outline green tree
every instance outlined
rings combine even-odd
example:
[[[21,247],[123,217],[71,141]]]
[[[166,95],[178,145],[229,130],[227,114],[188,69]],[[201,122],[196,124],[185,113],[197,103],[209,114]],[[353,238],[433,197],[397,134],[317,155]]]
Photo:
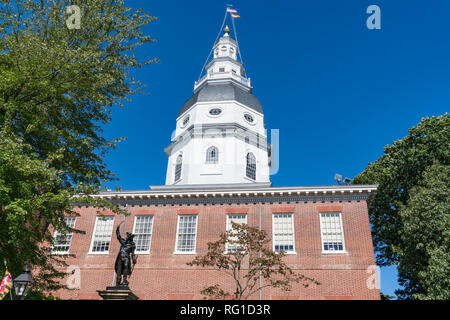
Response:
[[[424,180],[424,174],[435,162],[439,162],[442,166],[448,166],[450,162],[450,116],[446,114],[438,117],[425,118],[415,127],[409,129],[409,134],[405,138],[395,141],[392,145],[384,147],[384,153],[375,163],[370,163],[362,173],[353,179],[354,184],[379,184],[377,194],[369,201],[369,212],[375,250],[378,264],[382,266],[386,266],[394,264],[398,265],[399,275],[399,283],[405,288],[397,292],[400,298],[423,298],[422,294],[426,294],[426,289],[417,279],[419,270],[415,270],[414,264],[419,262],[419,255],[412,253],[416,252],[418,244],[407,236],[409,222],[406,218],[407,214],[403,215],[401,210],[406,210],[411,197],[412,190]],[[424,234],[422,244],[435,242],[434,231]],[[434,209],[436,203],[427,201],[424,205]],[[436,219],[443,219],[444,215],[439,217],[440,211],[436,211]]]
[[[88,202],[99,207],[107,207],[119,213],[125,212],[108,203],[90,196],[102,189],[102,183],[116,179],[103,160],[107,152],[114,148],[122,138],[108,140],[102,134],[102,127],[110,121],[112,109],[142,90],[143,86],[129,74],[132,70],[156,61],[156,59],[140,62],[136,55],[136,47],[154,41],[150,36],[144,35],[144,28],[155,18],[140,10],[134,11],[124,6],[124,2],[120,0],[74,0],[70,1],[40,0],[0,0],[0,247],[0,260],[6,259],[12,275],[20,274],[26,264],[34,271],[37,289],[50,290],[60,287],[59,282],[53,279],[64,275],[52,266],[64,265],[64,257],[49,256],[48,247],[52,242],[49,226],[65,231],[70,231],[64,223],[64,213],[71,213],[75,202]],[[69,29],[66,24],[68,17],[66,9],[70,5],[77,5],[81,10],[81,29]]]
[[[217,241],[208,243],[208,250],[206,254],[202,256],[196,256],[192,262],[186,263],[191,266],[212,267],[225,273],[232,279],[235,289],[234,293],[228,292],[218,284],[212,285],[205,288],[201,291],[202,294],[213,299],[219,299],[232,298],[237,300],[246,299],[260,290],[266,287],[280,288],[285,291],[290,291],[293,283],[302,283],[303,287],[307,287],[311,284],[320,284],[315,280],[294,272],[283,260],[284,252],[274,252],[266,246],[270,241],[265,231],[243,224],[232,222],[232,228],[224,233],[222,233]],[[260,277],[262,280],[260,284]]]
[[[403,228],[400,233],[401,240],[412,245],[399,248],[399,275],[400,283],[404,285],[405,289],[399,292],[400,296],[418,299],[431,299],[450,300],[450,165],[442,165],[437,162],[425,170],[422,178],[417,185],[411,189],[408,204],[399,208],[399,214],[403,223]]]

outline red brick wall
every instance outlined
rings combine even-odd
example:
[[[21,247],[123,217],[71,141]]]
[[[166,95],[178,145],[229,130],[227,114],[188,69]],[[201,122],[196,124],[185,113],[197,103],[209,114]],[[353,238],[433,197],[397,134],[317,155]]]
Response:
[[[311,285],[307,288],[296,284],[290,292],[267,288],[263,289],[263,299],[380,299],[379,290],[368,288],[366,283],[372,274],[366,270],[375,264],[366,202],[360,202],[324,203],[290,203],[262,204],[262,227],[272,238],[272,214],[276,212],[293,212],[295,232],[295,246],[296,254],[286,256],[285,260],[295,271],[318,280],[322,285]],[[174,255],[178,214],[198,214],[196,254],[204,254],[207,249],[207,243],[218,239],[219,234],[225,231],[227,213],[248,213],[247,223],[252,226],[258,226],[258,204],[209,205],[129,207],[132,214],[125,219],[125,230],[132,232],[135,215],[153,215],[153,230],[151,242],[150,254],[139,255],[137,264],[130,280],[130,287],[140,299],[203,299],[199,292],[203,287],[218,283],[226,287],[227,283],[231,283],[227,275],[214,270],[186,266],[196,255]],[[96,217],[96,209],[83,207],[77,210],[82,215],[76,219],[76,228],[86,231],[86,234],[74,234],[70,250],[77,258],[68,258],[68,264],[79,266],[81,273],[81,288],[77,290],[63,290],[57,293],[62,299],[100,299],[95,290],[103,290],[112,284],[114,273],[113,267],[119,244],[115,237],[114,229],[123,221],[123,215],[115,217],[110,249],[108,255],[89,254],[89,250]],[[341,211],[342,215],[346,254],[322,254],[319,214],[328,211]],[[229,292],[234,292],[233,286],[228,286]]]

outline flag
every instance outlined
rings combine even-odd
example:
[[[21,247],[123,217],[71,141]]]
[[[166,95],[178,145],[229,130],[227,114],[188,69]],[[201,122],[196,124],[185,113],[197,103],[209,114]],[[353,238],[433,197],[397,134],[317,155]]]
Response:
[[[236,14],[232,14],[230,15],[234,18],[240,18],[240,16]]]
[[[12,277],[7,268],[6,268],[4,276],[0,284],[0,300],[2,300],[10,291],[12,287]]]
[[[228,7],[227,10],[227,12],[233,13],[237,13],[237,10],[233,9],[232,9]]]

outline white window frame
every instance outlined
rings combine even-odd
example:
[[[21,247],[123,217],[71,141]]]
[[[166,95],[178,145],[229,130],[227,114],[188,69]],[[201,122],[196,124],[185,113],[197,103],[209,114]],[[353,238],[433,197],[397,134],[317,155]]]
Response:
[[[345,236],[343,228],[342,212],[320,212],[319,215],[319,221],[321,237],[321,250],[322,254],[338,254],[347,253],[345,243]],[[333,213],[340,215],[339,216],[341,233],[342,235],[342,245],[343,249],[341,250],[324,250],[324,240],[322,226],[322,214],[330,214]]]
[[[56,255],[65,255],[69,253],[72,240],[73,240],[73,230],[72,232],[68,232],[63,236],[70,236],[70,240],[68,246],[69,247],[67,251],[58,251],[60,250],[55,251],[55,247],[57,247],[58,245],[55,246],[55,242],[58,236],[59,236],[62,234],[59,230],[55,229],[53,236],[54,242],[51,249],[51,254]],[[69,227],[73,229],[74,229],[76,225],[76,217],[68,216],[67,217],[66,215],[65,220],[69,219],[73,219],[73,226]],[[68,225],[66,221],[66,225]]]
[[[196,214],[181,214],[183,215],[178,215],[177,222],[177,229],[175,243],[175,247],[174,254],[196,254],[197,237],[198,225],[198,215]],[[187,216],[194,216],[195,218],[195,232],[194,243],[194,247],[193,251],[179,251],[178,248],[179,231],[180,223],[180,219],[181,217],[185,217]]]
[[[277,253],[281,252],[279,251],[275,251],[275,223],[274,215],[290,215],[291,217],[291,225],[292,233],[293,249],[288,251],[284,251],[286,255],[291,254],[296,254],[295,240],[294,215],[292,212],[285,212],[287,213],[281,212],[275,212],[273,213],[272,214],[272,236],[273,242],[272,240],[273,246],[273,251]]]
[[[209,146],[206,151],[205,164],[208,165],[217,165],[219,162],[219,149],[215,146]],[[213,150],[214,152],[214,158],[211,154]]]
[[[138,215],[136,216],[135,217],[133,227],[133,233],[135,236],[134,240],[136,244],[136,247],[135,254],[149,254],[151,249],[152,238],[153,236],[154,216],[152,215]],[[138,218],[139,217],[147,217],[151,218],[150,236],[150,240],[148,246],[148,250],[144,251],[138,251],[137,245],[137,241],[136,239],[139,234],[136,233],[136,225]]]
[[[89,252],[88,254],[99,255],[107,255],[109,254],[109,250],[111,247],[111,241],[114,228],[114,220],[115,220],[114,216],[105,216],[106,219],[111,219],[112,217],[112,223],[111,234],[109,239],[109,243],[108,250],[106,251],[100,252],[96,251],[92,251],[94,243],[95,235],[95,234],[97,230],[98,221],[104,217],[98,216],[96,216],[96,218],[94,228],[92,234],[91,242]]]
[[[247,214],[233,214],[229,213],[231,214],[227,214],[226,225],[226,231],[232,230],[230,229],[232,228],[231,223],[230,216],[245,216],[245,221],[242,223],[247,224],[248,217]],[[225,247],[225,253],[228,253],[233,251],[229,251],[229,247],[227,243]]]
[[[183,154],[181,153],[179,154],[178,154],[175,160],[174,177],[174,183],[177,183],[182,180],[183,160]],[[177,178],[177,174],[179,173],[179,175]],[[178,160],[182,159],[181,160],[181,161]]]
[[[245,175],[246,178],[252,181],[256,181],[257,175],[256,177],[257,169],[257,165],[256,156],[251,152],[247,152],[246,156],[245,157],[246,160]],[[254,163],[250,163],[250,158],[253,162],[254,160]],[[250,175],[249,177],[249,173],[250,171]]]

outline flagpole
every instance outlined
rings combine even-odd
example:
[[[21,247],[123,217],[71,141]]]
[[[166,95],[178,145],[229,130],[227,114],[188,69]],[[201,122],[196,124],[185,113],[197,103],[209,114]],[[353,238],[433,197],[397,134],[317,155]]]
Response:
[[[236,29],[234,21],[234,18],[232,14],[231,16],[233,28],[234,33],[236,42],[238,49],[239,56],[244,70],[244,74],[247,79],[247,77],[246,72],[243,59],[242,58],[241,52],[238,41]]]
[[[221,26],[219,30],[219,32],[209,53],[209,54],[202,68],[197,81],[199,81],[201,77],[205,67],[208,62],[209,59],[214,48],[214,45],[217,40],[219,37],[223,29],[227,16],[228,11],[227,9],[232,5],[227,5],[227,7],[225,11],[225,15]]]

